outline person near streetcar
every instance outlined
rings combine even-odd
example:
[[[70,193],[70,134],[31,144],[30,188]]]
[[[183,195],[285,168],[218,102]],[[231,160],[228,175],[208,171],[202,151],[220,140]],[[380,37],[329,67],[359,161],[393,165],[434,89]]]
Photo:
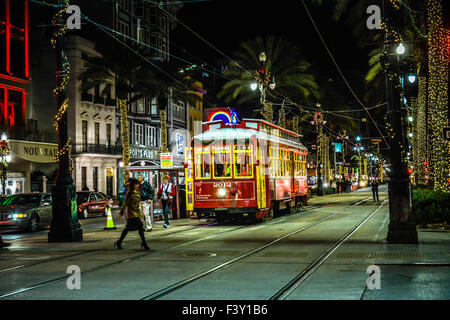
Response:
[[[173,206],[172,203],[174,197],[176,193],[175,191],[175,187],[173,185],[170,181],[168,176],[164,176],[163,179],[163,183],[160,187],[157,194],[159,200],[160,199],[161,200],[162,208],[165,220],[164,227],[167,228],[170,226],[169,223],[169,213]]]
[[[127,193],[124,201],[122,205],[120,210],[119,217],[122,217],[126,211],[127,224],[120,237],[119,240],[114,243],[114,246],[119,249],[123,249],[121,245],[129,230],[130,231],[138,231],[141,239],[141,248],[145,250],[150,250],[145,240],[144,227],[141,219],[143,219],[141,202],[139,188],[140,190],[140,184],[138,180],[131,177],[128,181],[127,189]]]
[[[375,202],[379,202],[378,188],[379,184],[378,180],[376,179],[377,178],[373,179],[371,184],[373,196],[373,201]]]
[[[152,230],[152,225],[150,209],[150,204],[153,199],[154,195],[154,192],[149,182],[145,181],[142,175],[140,173],[138,176],[138,180],[140,184],[139,191],[140,191],[140,195],[142,211],[144,218],[145,229],[148,233]]]

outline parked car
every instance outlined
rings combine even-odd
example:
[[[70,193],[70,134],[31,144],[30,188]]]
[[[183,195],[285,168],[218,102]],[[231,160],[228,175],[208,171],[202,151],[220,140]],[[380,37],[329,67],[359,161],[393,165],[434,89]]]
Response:
[[[106,217],[109,208],[111,207],[109,200],[104,196],[98,192],[90,191],[81,191],[76,193],[77,195],[77,209],[78,217],[82,219],[86,219],[89,215],[96,214],[101,214]]]
[[[52,199],[51,194],[41,193],[22,193],[9,196],[2,204],[0,208],[0,227],[13,228],[35,232],[41,227],[50,225],[52,218]]]
[[[100,194],[108,200],[109,206],[110,207],[112,207],[113,203],[113,200],[111,196],[109,196],[106,194],[102,192],[97,192]]]

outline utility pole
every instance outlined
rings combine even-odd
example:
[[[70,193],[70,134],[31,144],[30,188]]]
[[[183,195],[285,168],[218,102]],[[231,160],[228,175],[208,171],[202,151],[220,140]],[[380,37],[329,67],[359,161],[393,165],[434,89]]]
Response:
[[[387,77],[387,96],[388,100],[387,113],[387,118],[390,125],[391,132],[389,133],[390,155],[391,169],[389,183],[389,199],[390,221],[386,240],[390,243],[405,244],[418,243],[418,237],[416,227],[412,215],[411,188],[407,171],[407,167],[402,155],[402,147],[407,146],[404,131],[400,89],[398,74],[399,64],[398,56],[396,55],[393,40],[386,36],[385,43],[387,55],[388,70],[393,68],[397,69]],[[386,18],[388,25],[392,20],[393,6],[389,3],[387,3]]]
[[[57,157],[58,167],[56,179],[56,184],[52,190],[52,218],[50,230],[48,234],[48,242],[74,242],[83,240],[82,234],[82,230],[77,217],[77,206],[75,189],[71,175],[70,152],[70,140],[68,136],[67,111],[68,104],[66,88],[70,69],[65,50],[64,39],[65,13],[69,5],[69,0],[58,0],[58,12],[54,17],[55,33],[52,43],[56,51],[56,83],[57,87],[54,92],[56,97],[57,111],[57,115],[55,120],[58,137],[58,152]]]

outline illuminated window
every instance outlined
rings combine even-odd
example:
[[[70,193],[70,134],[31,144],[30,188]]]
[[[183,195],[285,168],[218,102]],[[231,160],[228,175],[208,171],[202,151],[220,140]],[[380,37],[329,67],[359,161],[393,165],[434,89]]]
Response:
[[[196,178],[201,179],[207,179],[211,178],[211,155],[209,151],[209,147],[202,150],[202,148],[196,148],[195,161],[196,174]]]
[[[253,163],[253,157],[252,146],[247,145],[236,145],[235,148],[235,178],[252,177],[253,175],[252,165]]]
[[[214,167],[213,176],[215,178],[231,178],[232,172],[232,165],[231,154],[230,150],[226,150],[228,151],[213,151],[214,153],[214,162],[213,169]]]

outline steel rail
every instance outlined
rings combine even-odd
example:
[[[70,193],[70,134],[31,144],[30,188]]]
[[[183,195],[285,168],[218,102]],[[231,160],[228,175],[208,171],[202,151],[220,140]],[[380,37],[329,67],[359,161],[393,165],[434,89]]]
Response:
[[[262,246],[250,251],[210,269],[204,271],[168,286],[140,299],[143,300],[156,300],[189,284],[212,273],[224,268],[230,265],[257,253],[291,236],[301,232],[314,226],[330,218],[331,217],[343,212],[350,208],[358,205],[370,199],[370,197],[349,206],[337,212],[328,215],[312,223],[291,232],[268,243]]]
[[[362,226],[376,213],[382,208],[387,200],[384,200],[378,208],[377,208],[354,227],[347,232],[337,241],[316,259],[311,263],[301,272],[289,282],[273,295],[268,300],[283,300],[293,292],[297,288],[314,272],[321,266],[330,255],[334,252],[347,240]]]

